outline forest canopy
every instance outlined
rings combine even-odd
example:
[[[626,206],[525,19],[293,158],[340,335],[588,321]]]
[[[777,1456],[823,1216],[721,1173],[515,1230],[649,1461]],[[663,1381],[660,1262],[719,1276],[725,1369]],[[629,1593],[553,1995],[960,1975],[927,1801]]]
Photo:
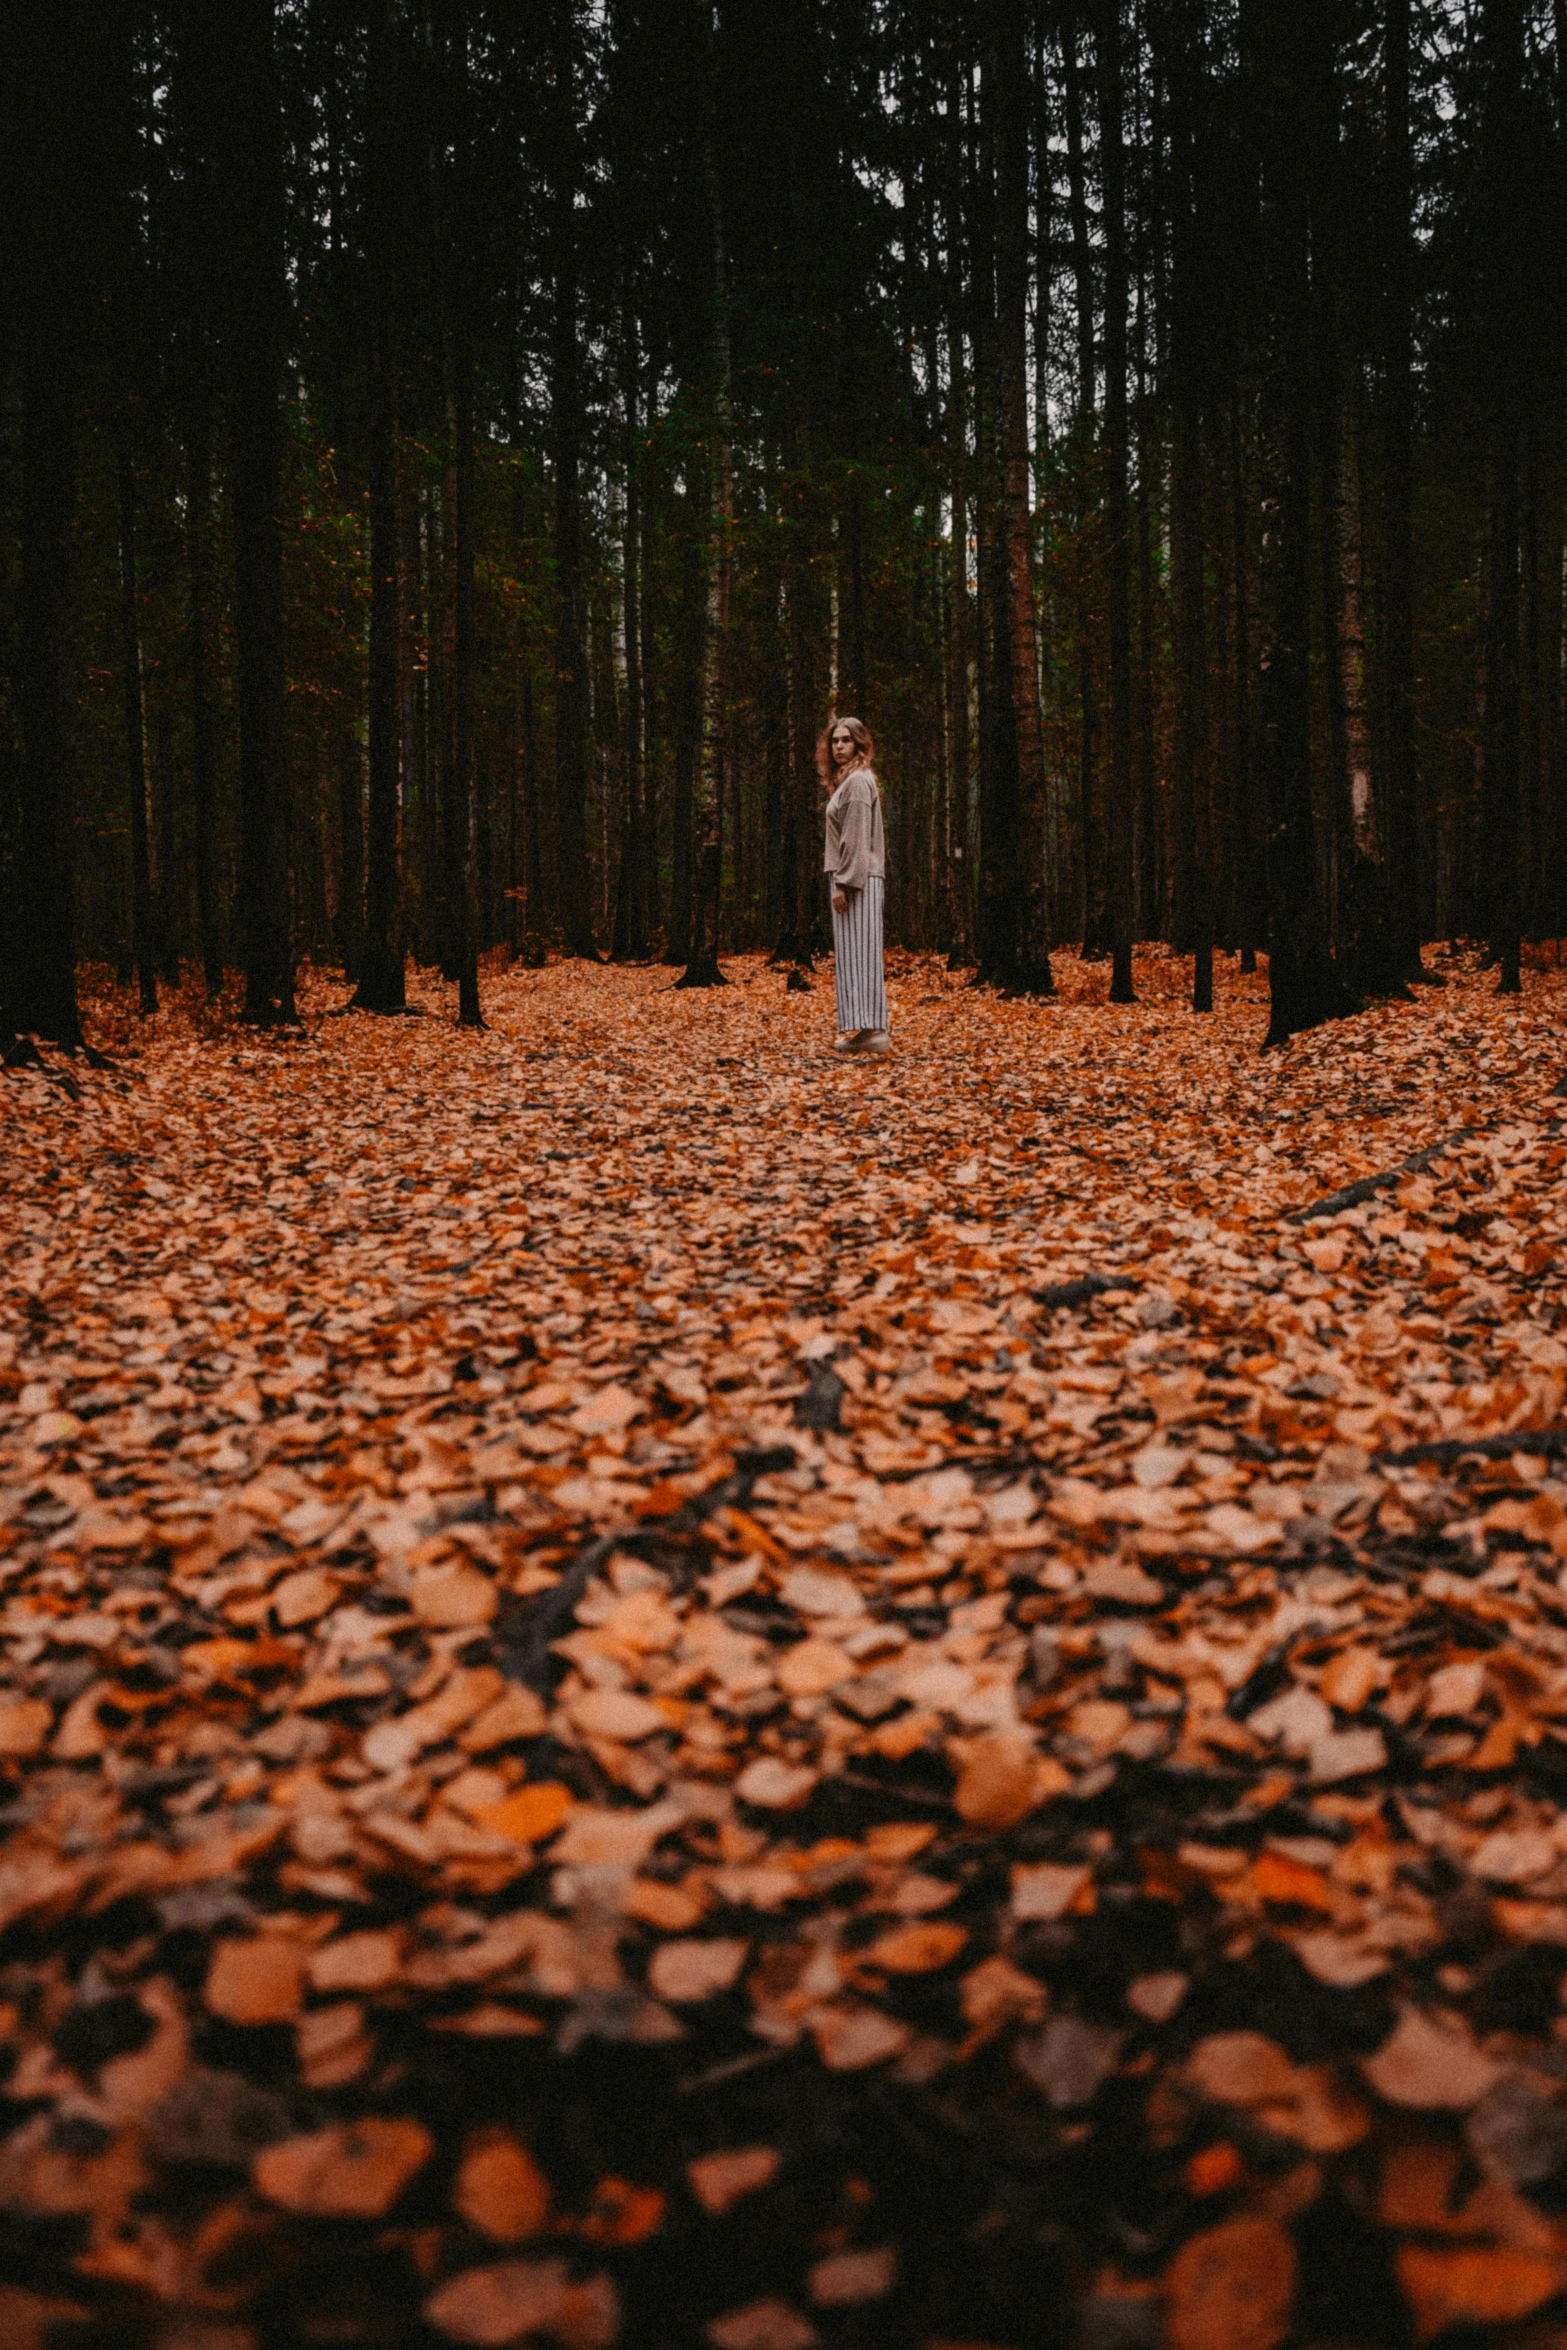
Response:
[[[112,962],[146,1006],[192,962],[213,993],[237,970],[252,1020],[290,1019],[300,958],[340,964],[367,1009],[401,1009],[406,955],[442,969],[473,1022],[486,957],[655,954],[710,982],[723,948],[806,962],[822,941],[813,748],[830,708],[868,719],[889,811],[891,933],[1024,994],[1050,992],[1052,950],[1075,944],[1129,997],[1133,940],[1163,939],[1193,958],[1193,1003],[1211,1004],[1214,949],[1270,957],[1273,1039],[1421,977],[1422,938],[1476,936],[1514,988],[1521,940],[1563,929],[1562,10],[1522,0],[996,0],[542,0],[522,11],[473,0],[115,0],[105,9],[23,0],[8,86],[0,472],[0,1033],[76,1043],[78,961]]]

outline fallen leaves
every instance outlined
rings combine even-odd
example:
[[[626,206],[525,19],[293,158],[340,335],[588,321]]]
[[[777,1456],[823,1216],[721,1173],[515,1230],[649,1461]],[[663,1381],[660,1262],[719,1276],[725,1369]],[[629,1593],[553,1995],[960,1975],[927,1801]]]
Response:
[[[759,966],[700,1006],[638,972],[584,968],[497,979],[487,1037],[343,1022],[274,1054],[161,1030],[129,1095],[116,1076],[16,1121],[15,1333],[0,1336],[0,1760],[11,1802],[0,1874],[0,2016],[11,2062],[0,2180],[6,2212],[82,2216],[65,2293],[205,2293],[178,2166],[237,2181],[223,2224],[374,2229],[399,2305],[451,2342],[600,2342],[631,2331],[642,2244],[705,2280],[684,2326],[720,2350],[800,2350],[862,2311],[920,2340],[921,2250],[900,2133],[967,2132],[948,2257],[965,2277],[1035,2273],[1037,2205],[1071,2211],[1072,2263],[1107,2338],[1162,2307],[1176,2347],[1281,2342],[1291,2325],[1299,2214],[1365,2177],[1416,2335],[1514,2324],[1563,2289],[1554,2197],[1567,2164],[1559,2059],[1567,1922],[1564,1416],[1554,972],[1501,1010],[1460,963],[1448,988],[1257,1064],[1227,978],[1211,1025],[1162,1004],[1159,959],[1133,1024],[1072,994],[1049,1012],[969,995],[922,965],[903,1059],[852,1073],[823,1062]],[[1424,1171],[1299,1225],[1288,1214],[1429,1141],[1428,1067],[1455,1070],[1484,1115]],[[707,2230],[754,2233],[773,2267],[708,2275]],[[1074,2179],[1146,2179],[1136,2211],[1089,2212]],[[557,2135],[558,2081],[590,2064],[604,2085]],[[1383,1110],[1346,1108],[1345,1066],[1386,1095]]]

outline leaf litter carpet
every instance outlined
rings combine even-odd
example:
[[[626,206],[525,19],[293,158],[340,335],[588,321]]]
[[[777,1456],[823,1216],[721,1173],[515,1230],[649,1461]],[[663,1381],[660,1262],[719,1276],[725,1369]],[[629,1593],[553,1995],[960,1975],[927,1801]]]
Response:
[[[0,2337],[9,2345],[285,2350],[309,2344],[1040,2350],[1567,2342],[1567,1557],[1561,975],[1543,959],[1510,1003],[1465,958],[1436,959],[1449,984],[1260,1056],[1264,983],[1225,972],[1213,1020],[1183,1010],[1184,966],[1151,953],[1129,1011],[1069,957],[1055,1005],[1005,1005],[917,959],[893,967],[894,1057],[835,1060],[828,983],[803,996],[750,960],[715,994],[670,993],[666,972],[563,965],[487,978],[487,1034],[428,1019],[327,1018],[342,988],[311,982],[303,1035],[268,1042],[182,1004],[141,1027],[109,992],[92,1009],[114,1067],[6,1081],[0,1337]]]

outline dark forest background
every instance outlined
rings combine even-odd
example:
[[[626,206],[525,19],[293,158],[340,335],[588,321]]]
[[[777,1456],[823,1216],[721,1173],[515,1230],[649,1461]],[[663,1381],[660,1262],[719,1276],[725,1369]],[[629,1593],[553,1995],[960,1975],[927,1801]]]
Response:
[[[1048,992],[1055,948],[1105,957],[1112,996],[1130,998],[1133,940],[1161,938],[1192,957],[1194,1003],[1210,1005],[1214,951],[1270,956],[1273,1038],[1419,979],[1422,939],[1475,936],[1516,988],[1522,942],[1567,930],[1563,751],[1565,0],[523,0],[17,0],[0,143],[0,1046],[78,1042],[77,963],[109,960],[149,1007],[191,965],[215,993],[237,971],[251,1019],[289,1020],[302,957],[340,966],[368,1009],[399,1009],[408,954],[456,982],[469,1021],[493,954],[661,956],[701,983],[738,948],[805,963],[823,940],[814,741],[833,707],[873,727],[888,818],[890,931],[1015,991]]]

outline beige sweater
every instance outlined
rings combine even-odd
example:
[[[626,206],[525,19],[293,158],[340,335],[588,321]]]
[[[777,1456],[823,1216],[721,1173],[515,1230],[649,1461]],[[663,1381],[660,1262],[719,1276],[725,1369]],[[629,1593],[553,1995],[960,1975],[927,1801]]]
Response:
[[[885,877],[885,851],[881,805],[875,777],[870,768],[852,768],[827,802],[824,870],[842,891],[860,890],[869,877]]]

